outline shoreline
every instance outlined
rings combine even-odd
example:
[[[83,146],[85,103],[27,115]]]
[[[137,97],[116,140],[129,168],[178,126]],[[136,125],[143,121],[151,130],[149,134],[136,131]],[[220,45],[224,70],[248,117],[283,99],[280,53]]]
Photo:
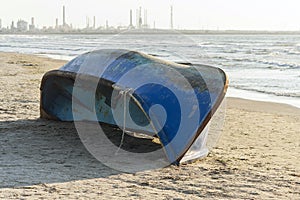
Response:
[[[263,102],[276,103],[289,105],[294,107],[300,109],[300,104],[298,100],[299,99],[295,97],[279,96],[273,95],[265,93],[246,90],[237,89],[230,86],[229,82],[229,87],[227,91],[227,93],[225,97],[230,98],[236,98],[255,101]],[[64,56],[43,54],[35,54],[17,53],[0,51],[0,53],[17,54],[21,54],[28,56],[34,56],[42,58],[51,59],[64,63],[68,63],[71,59],[62,59],[67,57]],[[55,69],[62,67],[60,66]]]
[[[51,199],[55,198],[128,199],[218,199],[294,199],[300,196],[300,153],[299,131],[300,109],[284,104],[247,100],[236,98],[226,98],[225,122],[222,133],[216,147],[209,153],[208,157],[193,163],[147,171],[141,171],[134,174],[122,173],[109,168],[92,157],[82,144],[73,124],[39,119],[40,81],[45,72],[61,67],[66,61],[56,60],[48,58],[22,54],[0,52],[0,117],[0,184],[0,199],[36,199],[40,198]]]
[[[227,97],[232,98],[237,98],[241,99],[254,101],[263,102],[275,103],[288,105],[294,107],[298,109],[300,109],[300,98],[295,97],[277,96],[269,94],[251,91],[238,89],[232,88],[229,85],[229,88],[227,92]]]
[[[300,109],[300,104],[299,102],[299,106],[292,103],[289,103],[285,101],[281,101],[275,98],[283,98],[290,99],[296,101],[295,98],[291,97],[281,96],[270,95],[265,93],[261,93],[252,91],[244,90],[233,88],[230,87],[230,83],[229,82],[229,87],[226,94],[225,98],[239,99],[249,101],[268,103],[281,104],[293,107],[297,109]],[[22,53],[6,52],[0,51],[0,56],[2,52],[3,55],[7,54],[10,55],[23,55],[27,57],[35,57],[48,60],[51,62],[51,60],[62,64],[54,68],[50,68],[49,70],[53,69],[57,69],[61,67],[65,64],[71,60],[61,59],[55,58],[45,54],[46,55],[38,54],[30,54]],[[239,95],[236,95],[236,91],[240,92],[245,93],[247,97],[243,97]],[[273,96],[276,100],[270,100]],[[249,96],[251,95],[252,93],[254,97]],[[232,90],[236,90],[233,93]]]
[[[300,115],[300,108],[297,107],[289,104],[273,102],[247,99],[236,97],[226,97],[227,101],[229,101],[229,107],[231,108],[244,109],[242,110],[261,112],[272,113],[281,114]],[[251,105],[250,107],[249,109],[249,105]]]

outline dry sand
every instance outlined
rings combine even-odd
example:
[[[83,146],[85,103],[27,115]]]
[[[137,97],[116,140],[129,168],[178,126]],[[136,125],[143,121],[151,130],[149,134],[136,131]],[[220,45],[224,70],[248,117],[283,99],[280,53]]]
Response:
[[[266,199],[270,198],[283,199],[300,199],[300,110],[288,105],[260,102],[231,98],[227,99],[227,105],[225,127],[217,147],[204,159],[195,163],[184,165],[180,167],[172,166],[166,168],[132,174],[128,174],[115,171],[103,165],[95,159],[86,151],[77,135],[76,131],[71,123],[63,123],[39,119],[39,86],[43,73],[51,69],[56,69],[66,62],[33,56],[9,53],[0,53],[0,189],[0,199],[28,199],[43,198],[50,199],[57,198],[70,199],[81,198],[104,199],[196,199],[201,198],[216,199]]]

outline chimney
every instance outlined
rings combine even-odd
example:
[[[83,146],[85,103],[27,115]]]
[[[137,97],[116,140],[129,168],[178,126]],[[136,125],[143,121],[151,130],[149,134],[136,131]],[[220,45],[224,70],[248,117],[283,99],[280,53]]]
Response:
[[[88,16],[86,16],[86,28],[89,29],[90,27],[90,20]]]
[[[143,27],[142,26],[142,9],[140,6],[139,11],[139,28]]]
[[[148,26],[147,17],[147,9],[144,9],[144,26],[147,27]]]
[[[93,29],[96,29],[96,17],[94,15],[93,20]]]
[[[66,24],[65,11],[65,6],[63,6],[63,25],[65,28]]]
[[[170,13],[170,29],[173,29],[173,6],[170,7],[171,11],[170,9],[171,12]]]
[[[130,25],[128,26],[133,27],[132,20],[132,10],[130,8]]]
[[[136,9],[136,28],[139,28],[139,11],[140,10]]]
[[[34,17],[32,17],[31,20],[31,25],[34,26]]]

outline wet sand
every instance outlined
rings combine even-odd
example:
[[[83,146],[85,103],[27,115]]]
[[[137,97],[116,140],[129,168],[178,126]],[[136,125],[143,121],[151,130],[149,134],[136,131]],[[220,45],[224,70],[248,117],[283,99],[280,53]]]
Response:
[[[178,167],[172,166],[166,168],[129,174],[116,171],[105,166],[90,155],[82,144],[72,123],[64,123],[39,119],[39,89],[41,78],[45,72],[63,65],[65,61],[56,60],[28,55],[8,53],[0,53],[0,180],[0,199],[34,199],[42,198],[51,199],[55,198],[128,199],[220,199],[297,199],[300,195],[300,109],[288,105],[254,101],[232,98],[227,98],[226,117],[224,129],[217,147],[205,159]]]

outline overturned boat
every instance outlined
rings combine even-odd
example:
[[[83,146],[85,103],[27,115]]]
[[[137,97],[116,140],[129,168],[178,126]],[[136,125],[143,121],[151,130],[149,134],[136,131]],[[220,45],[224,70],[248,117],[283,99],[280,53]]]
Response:
[[[209,122],[223,100],[228,86],[228,80],[226,75],[221,69],[203,65],[183,64],[165,61],[140,52],[116,49],[100,50],[82,54],[59,69],[48,72],[44,75],[41,85],[41,96],[40,113],[42,118],[64,121],[85,121],[100,122],[120,127],[126,133],[138,137],[155,138],[162,147],[166,159],[170,163],[176,164],[201,158],[207,155],[206,141]]]

